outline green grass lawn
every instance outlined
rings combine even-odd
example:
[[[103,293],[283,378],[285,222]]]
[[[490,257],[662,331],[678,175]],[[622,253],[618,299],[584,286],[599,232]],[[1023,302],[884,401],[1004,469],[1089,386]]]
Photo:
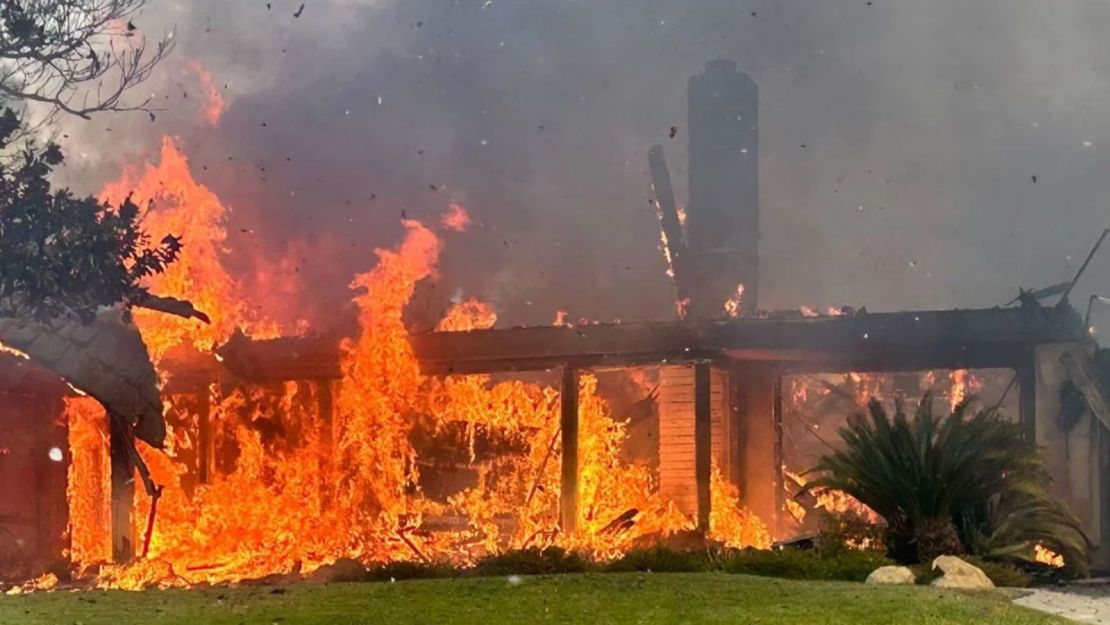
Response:
[[[523,577],[516,585],[503,578],[409,581],[393,583],[304,584],[281,588],[228,588],[135,592],[52,592],[0,598],[0,625],[323,625],[418,624],[531,625],[535,623],[680,625],[757,623],[763,625],[835,624],[1027,624],[1065,622],[1012,605],[1002,593],[963,593],[923,587],[872,587],[853,583],[805,582],[712,573],[680,574],[641,574],[637,573]]]

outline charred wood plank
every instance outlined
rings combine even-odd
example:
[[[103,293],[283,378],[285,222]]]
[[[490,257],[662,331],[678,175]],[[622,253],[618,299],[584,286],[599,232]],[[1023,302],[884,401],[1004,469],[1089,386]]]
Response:
[[[665,238],[665,243],[669,256],[678,300],[690,300],[690,290],[684,264],[687,250],[681,222],[679,217],[670,176],[662,146],[656,145],[649,150],[649,166],[659,211],[661,228]]]

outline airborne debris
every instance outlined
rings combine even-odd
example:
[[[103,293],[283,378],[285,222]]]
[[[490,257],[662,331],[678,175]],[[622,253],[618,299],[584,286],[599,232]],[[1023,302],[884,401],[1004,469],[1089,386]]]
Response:
[[[293,15],[293,17],[298,18],[302,15],[305,8],[305,4],[303,2],[298,9]]]
[[[669,132],[669,137],[673,139],[676,135],[678,130],[677,126],[671,126]]]

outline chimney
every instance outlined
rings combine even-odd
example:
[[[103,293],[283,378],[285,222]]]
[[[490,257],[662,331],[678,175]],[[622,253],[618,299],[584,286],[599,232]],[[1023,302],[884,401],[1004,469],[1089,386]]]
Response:
[[[689,171],[689,195],[687,239],[691,296],[691,317],[695,319],[718,318],[725,316],[724,302],[735,295],[738,285],[743,283],[745,290],[739,311],[741,315],[753,315],[757,307],[758,290],[759,186],[758,87],[750,77],[738,71],[732,60],[716,60],[707,63],[705,72],[690,78],[688,86]]]

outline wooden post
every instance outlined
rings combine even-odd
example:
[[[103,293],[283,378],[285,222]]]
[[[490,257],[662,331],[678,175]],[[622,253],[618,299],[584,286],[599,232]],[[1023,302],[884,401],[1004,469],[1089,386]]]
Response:
[[[198,444],[197,455],[198,471],[197,476],[200,484],[210,484],[211,477],[213,450],[211,415],[211,402],[210,398],[211,388],[207,385],[202,385],[197,394],[198,416]]]
[[[128,451],[128,446],[132,445],[132,435],[126,428],[122,418],[109,415],[110,444],[111,490],[110,512],[111,516],[111,536],[113,561],[121,564],[130,562],[134,556],[134,531],[131,514],[134,497],[134,466]]]
[[[783,468],[783,428],[782,424],[783,408],[782,375],[777,375],[774,380],[773,391],[774,395],[773,416],[774,438],[774,454],[773,458],[774,470],[775,507],[772,515],[770,529],[774,535],[780,535],[782,516],[786,506],[786,497]]]
[[[705,362],[695,364],[694,379],[694,396],[695,476],[697,495],[697,529],[702,532],[709,532],[711,500],[711,461],[712,451],[711,428],[711,399],[710,364]]]
[[[562,372],[561,393],[561,414],[562,452],[560,510],[561,527],[564,533],[572,533],[576,530],[577,512],[578,443],[579,408],[578,397],[578,378],[577,371],[567,366]]]
[[[1019,415],[1020,421],[1026,441],[1033,444],[1037,443],[1036,407],[1037,403],[1036,394],[1036,360],[1035,353],[1031,353],[1022,359],[1021,363],[1017,368],[1019,399]]]
[[[1106,567],[1110,560],[1110,431],[1101,422],[1094,425],[1097,432],[1096,441],[1097,441],[1098,483],[1097,493],[1099,498],[1098,515],[1099,520],[1098,547],[1095,558],[1098,566]]]
[[[737,408],[739,424],[738,441],[741,445],[739,486],[742,504],[755,513],[774,533],[781,488],[781,433],[775,389],[778,372],[761,365],[737,366],[734,372],[734,380],[737,385]]]

